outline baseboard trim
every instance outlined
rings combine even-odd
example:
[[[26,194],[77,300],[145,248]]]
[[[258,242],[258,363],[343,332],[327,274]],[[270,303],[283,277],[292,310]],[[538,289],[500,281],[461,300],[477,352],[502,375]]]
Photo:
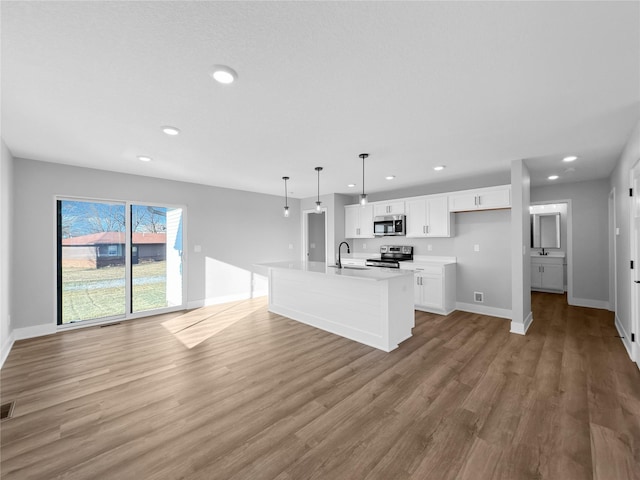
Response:
[[[13,346],[14,342],[14,332],[12,331],[7,337],[4,343],[1,348],[0,365],[0,369],[3,366]]]
[[[595,300],[572,297],[568,299],[568,303],[573,306],[592,308],[598,309],[609,310],[610,306],[608,301]]]
[[[57,326],[53,324],[44,324],[40,325],[32,326],[30,327],[18,328],[14,330],[14,338],[16,341],[24,339],[32,338],[41,336],[53,334],[57,333]]]
[[[232,302],[267,296],[269,292],[266,290],[262,291],[254,291],[253,294],[245,294],[247,293],[233,295],[229,295],[217,297],[202,299],[188,302],[187,309],[192,309]]]
[[[526,335],[527,332],[533,322],[533,315],[531,311],[526,318],[524,323],[516,322],[512,320],[511,323],[510,333],[522,335]]]
[[[456,310],[485,315],[508,319],[512,319],[512,310],[504,309],[477,304],[472,304],[460,302],[456,302]]]
[[[626,331],[619,318],[617,314],[615,316],[615,326],[617,330],[623,344],[631,360],[634,361],[632,350],[632,345],[630,339],[630,335]]]

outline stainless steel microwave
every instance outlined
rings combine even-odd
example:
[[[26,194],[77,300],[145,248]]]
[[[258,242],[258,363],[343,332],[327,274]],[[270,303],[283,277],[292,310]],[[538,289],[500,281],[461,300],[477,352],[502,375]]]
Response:
[[[374,217],[374,236],[400,236],[406,235],[406,215],[387,215],[385,216],[378,216]]]

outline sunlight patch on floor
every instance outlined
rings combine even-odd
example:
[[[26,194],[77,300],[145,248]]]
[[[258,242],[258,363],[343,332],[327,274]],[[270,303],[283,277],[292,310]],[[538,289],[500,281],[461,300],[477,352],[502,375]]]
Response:
[[[256,299],[252,299],[198,308],[178,317],[172,318],[161,324],[184,345],[190,349],[230,327],[250,314],[265,307],[267,303],[267,297],[261,297]]]

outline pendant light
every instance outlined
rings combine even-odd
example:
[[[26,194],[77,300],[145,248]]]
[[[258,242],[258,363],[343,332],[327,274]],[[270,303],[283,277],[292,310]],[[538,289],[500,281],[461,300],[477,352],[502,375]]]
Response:
[[[285,200],[284,213],[284,217],[289,217],[290,212],[289,211],[288,201],[287,182],[289,179],[288,175],[281,178],[284,180],[285,192]]]
[[[362,160],[362,172],[363,177],[362,186],[362,193],[360,197],[360,204],[364,207],[367,203],[367,196],[365,193],[364,183],[365,175],[365,171],[364,160],[370,155],[366,153],[363,153],[358,156],[363,159]]]
[[[318,180],[318,185],[316,207],[316,213],[321,213],[321,203],[319,198],[320,178],[320,173],[323,169],[323,167],[315,167],[315,169],[318,173],[317,172]]]

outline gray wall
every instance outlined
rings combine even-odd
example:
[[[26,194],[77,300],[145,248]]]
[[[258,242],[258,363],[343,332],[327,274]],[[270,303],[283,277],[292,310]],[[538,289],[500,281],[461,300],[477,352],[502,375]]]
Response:
[[[11,235],[13,216],[12,204],[13,190],[13,169],[14,161],[4,142],[0,142],[0,148],[0,268],[0,367],[9,353],[12,339],[12,308],[11,295],[12,289],[11,241]]]
[[[616,322],[623,330],[624,341],[628,349],[631,350],[630,333],[636,333],[636,342],[640,342],[640,331],[633,331],[631,305],[631,285],[629,269],[629,263],[632,259],[640,265],[640,259],[631,257],[631,240],[630,203],[628,193],[630,186],[630,171],[640,158],[640,122],[638,122],[628,141],[619,161],[610,178],[610,188],[615,188],[616,196],[616,202],[615,209],[617,226],[620,230],[620,234],[616,236],[616,246],[617,260],[616,265],[617,287],[616,310]],[[633,287],[638,288],[634,283]],[[640,361],[637,357],[635,361]]]
[[[609,299],[608,258],[608,207],[609,181],[603,180],[550,185],[531,189],[531,202],[552,201],[570,199],[571,203],[573,268],[573,297],[577,303],[603,302],[608,303]]]
[[[186,228],[187,303],[195,305],[220,298],[249,295],[252,287],[248,284],[230,284],[222,277],[230,272],[238,272],[248,277],[255,263],[294,259],[300,259],[299,218],[296,214],[286,219],[282,214],[283,197],[151,178],[21,159],[14,161],[14,175],[13,290],[13,328],[23,328],[55,322],[55,219],[54,196],[59,195],[105,199],[128,200],[160,204],[186,205],[187,209]],[[290,206],[293,212],[300,210],[300,200],[290,199]],[[194,245],[202,246],[201,253],[194,253]]]
[[[354,252],[374,255],[379,252],[379,246],[387,244],[414,245],[414,255],[427,256],[457,256],[456,278],[457,282],[456,302],[473,304],[473,292],[484,292],[484,302],[482,306],[511,310],[510,228],[510,210],[485,211],[457,213],[453,215],[455,236],[448,238],[425,238],[385,237],[370,239],[353,239]],[[480,252],[474,252],[474,245],[480,245]],[[389,198],[402,198],[397,195]]]

